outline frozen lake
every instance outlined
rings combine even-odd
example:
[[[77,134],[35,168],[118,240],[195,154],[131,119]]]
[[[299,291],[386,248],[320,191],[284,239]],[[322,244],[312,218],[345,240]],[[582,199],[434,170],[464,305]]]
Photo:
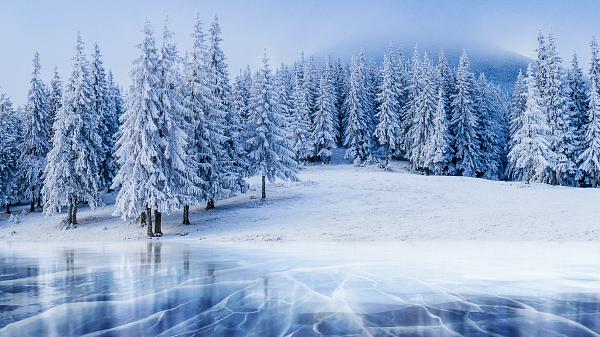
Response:
[[[320,336],[598,336],[600,332],[600,248],[594,243],[483,243],[353,243],[325,244],[282,243],[246,245],[167,242],[141,242],[66,244],[27,244],[5,243],[0,248],[0,336]]]

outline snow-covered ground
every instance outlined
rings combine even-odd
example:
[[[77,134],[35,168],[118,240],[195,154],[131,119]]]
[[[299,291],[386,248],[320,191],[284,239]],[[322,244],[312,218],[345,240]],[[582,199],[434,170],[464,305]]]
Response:
[[[191,226],[180,226],[181,213],[163,216],[163,240],[256,241],[358,241],[498,240],[541,240],[561,241],[600,240],[600,190],[559,187],[537,184],[528,185],[517,182],[501,182],[459,177],[424,176],[410,173],[403,163],[396,163],[391,173],[375,167],[355,167],[351,164],[341,163],[331,165],[319,165],[304,167],[299,176],[301,182],[279,183],[267,186],[268,202],[260,202],[257,197],[260,192],[259,179],[251,179],[252,189],[249,193],[218,202],[216,209],[207,211],[200,207],[192,209]],[[79,211],[79,227],[72,230],[59,230],[59,222],[64,216],[44,217],[40,212],[20,215],[21,223],[10,223],[6,214],[0,214],[0,240],[23,241],[75,241],[138,240],[145,239],[145,231],[136,224],[129,224],[111,215],[114,194],[105,197],[106,205],[93,211],[84,208]],[[13,209],[19,214],[25,205]]]

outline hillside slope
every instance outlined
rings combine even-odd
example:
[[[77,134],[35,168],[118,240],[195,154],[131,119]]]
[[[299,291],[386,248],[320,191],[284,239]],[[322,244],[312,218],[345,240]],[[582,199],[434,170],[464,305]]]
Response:
[[[258,179],[251,180],[253,190],[247,194],[219,202],[215,210],[207,211],[200,207],[192,210],[192,226],[179,225],[181,213],[164,216],[164,239],[185,239],[217,241],[314,241],[477,240],[551,240],[562,241],[585,240],[600,240],[600,190],[559,187],[537,184],[528,185],[517,182],[500,182],[469,178],[426,176],[410,173],[403,163],[396,163],[393,172],[385,172],[376,167],[354,167],[349,164],[321,165],[305,167],[300,174],[301,182],[268,184],[268,202],[261,202],[253,196],[259,195]],[[143,230],[136,224],[128,224],[111,215],[114,194],[105,197],[106,206],[92,211],[83,208],[80,212],[80,226],[72,230],[58,229],[62,216],[44,217],[39,213],[19,215],[21,223],[9,223],[7,214],[0,215],[0,239],[13,241],[108,240],[145,239]]]

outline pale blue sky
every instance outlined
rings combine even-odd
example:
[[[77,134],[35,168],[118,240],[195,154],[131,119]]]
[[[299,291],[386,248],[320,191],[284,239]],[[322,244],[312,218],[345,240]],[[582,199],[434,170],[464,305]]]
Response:
[[[186,50],[191,42],[189,37],[196,12],[208,23],[218,13],[223,32],[224,48],[233,74],[242,66],[258,64],[263,48],[267,48],[273,63],[293,61],[303,49],[307,54],[358,47],[371,41],[393,41],[399,45],[413,45],[418,41],[434,44],[475,45],[495,46],[530,56],[534,53],[537,31],[551,29],[556,36],[564,58],[570,59],[570,54],[576,49],[583,59],[581,63],[587,66],[588,44],[591,36],[600,34],[600,1],[516,0],[495,1],[473,0],[436,1],[430,0],[367,0],[241,1],[167,0],[161,1],[107,0],[101,1],[75,0],[5,0],[0,7],[0,34],[2,41],[0,52],[0,90],[8,93],[18,105],[24,101],[30,76],[32,55],[37,49],[41,55],[44,79],[49,79],[53,65],[57,65],[62,76],[67,76],[77,30],[81,32],[90,49],[93,42],[99,42],[105,54],[105,64],[114,71],[118,81],[126,86],[131,62],[137,55],[136,45],[141,39],[140,31],[146,18],[150,19],[158,32],[167,14],[180,50]]]

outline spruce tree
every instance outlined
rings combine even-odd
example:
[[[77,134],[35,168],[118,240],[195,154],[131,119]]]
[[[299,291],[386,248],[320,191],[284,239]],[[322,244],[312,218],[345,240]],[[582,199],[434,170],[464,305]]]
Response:
[[[212,97],[214,106],[211,112],[213,115],[218,114],[223,117],[222,133],[225,137],[224,142],[222,146],[227,156],[223,162],[223,182],[224,188],[214,197],[208,200],[208,208],[214,208],[214,198],[229,196],[232,191],[236,190],[245,191],[247,184],[243,178],[247,169],[247,163],[245,159],[244,149],[240,133],[241,123],[235,111],[233,104],[233,96],[229,76],[228,67],[225,61],[226,59],[221,47],[222,38],[220,26],[216,15],[209,29],[208,59],[209,61],[207,68],[211,76],[214,81]]]
[[[566,103],[566,87],[563,82],[564,75],[561,65],[562,61],[557,52],[554,37],[550,34],[544,36],[540,31],[539,40],[537,66],[537,85],[547,117],[550,130],[549,138],[552,150],[556,155],[555,167],[549,167],[545,178],[550,184],[573,185],[576,170],[574,159],[576,150],[575,143],[575,133],[571,124],[571,117]]]
[[[481,172],[482,160],[482,156],[480,148],[480,141],[477,135],[477,131],[479,124],[475,103],[475,83],[474,76],[470,69],[470,62],[465,51],[463,50],[456,73],[456,85],[451,104],[452,110],[451,128],[453,152],[454,156],[453,161],[455,165],[457,172],[465,176],[475,176]]]
[[[591,56],[590,67],[589,72],[590,80],[594,80],[598,83],[600,83],[600,49],[598,45],[597,41],[595,37],[593,37],[591,43],[590,42]]]
[[[250,115],[247,130],[247,151],[250,162],[250,173],[262,176],[262,191],[261,196],[262,200],[266,200],[266,178],[272,182],[277,178],[295,180],[297,169],[290,146],[285,136],[285,129],[286,123],[283,115],[277,108],[274,85],[268,58],[265,51],[262,61],[262,66],[256,76],[253,85],[250,107]]]
[[[54,133],[52,127],[55,117],[62,106],[63,83],[58,73],[57,67],[55,65],[53,72],[53,76],[50,84],[49,91],[49,103],[50,107],[49,128],[49,134],[50,144],[52,144],[53,135]]]
[[[433,121],[437,103],[436,87],[437,80],[432,66],[429,60],[427,53],[425,53],[423,59],[419,64],[417,79],[417,84],[418,90],[415,91],[415,95],[411,101],[411,111],[412,121],[407,135],[408,141],[407,155],[413,167],[418,170],[422,170],[428,173],[429,168],[426,163],[431,160],[426,156],[431,152],[427,150],[427,143],[432,136],[434,127]]]
[[[314,123],[315,114],[318,108],[317,104],[317,100],[319,95],[318,91],[319,85],[319,81],[318,70],[313,56],[311,56],[303,63],[303,79],[304,91],[306,95],[306,99],[309,110],[310,124]]]
[[[42,186],[42,176],[46,162],[46,157],[50,148],[50,108],[48,96],[45,85],[40,78],[40,72],[41,68],[40,63],[39,53],[36,52],[34,56],[32,77],[25,110],[23,133],[22,141],[20,152],[19,166],[21,170],[22,190],[31,197],[30,212],[35,211],[36,203],[40,206],[39,196]]]
[[[17,183],[19,151],[19,147],[21,143],[21,122],[20,117],[14,109],[11,101],[4,93],[0,93],[0,136],[0,166],[0,205],[5,206],[7,214],[11,214],[10,205],[18,200],[20,196]]]
[[[592,76],[592,82],[589,91],[589,106],[587,112],[587,122],[584,126],[583,151],[578,159],[580,174],[585,179],[585,183],[589,184],[593,187],[598,187],[600,183],[600,97],[597,80]]]
[[[444,86],[438,85],[437,103],[433,121],[433,128],[431,137],[427,141],[425,148],[425,158],[424,166],[427,167],[428,171],[436,175],[443,175],[448,173],[452,158],[451,154],[449,130],[448,115],[446,111],[446,96],[444,93]]]
[[[69,210],[65,228],[71,228],[77,226],[77,211],[78,203],[86,202],[92,209],[101,203],[99,191],[101,187],[101,180],[99,174],[101,140],[98,131],[98,119],[95,113],[93,100],[94,96],[90,67],[84,52],[84,44],[80,36],[78,36],[71,75],[65,86],[62,105],[55,119],[53,146],[49,153],[44,173],[44,181],[42,192],[44,203],[44,214],[51,214],[59,212],[67,205]]]
[[[499,133],[500,123],[499,112],[494,106],[492,101],[496,98],[492,95],[491,85],[488,82],[484,74],[482,73],[477,83],[476,101],[478,114],[480,123],[477,132],[477,136],[480,141],[480,149],[482,156],[482,164],[481,168],[483,173],[483,177],[490,179],[498,179],[501,173],[501,165],[502,145]]]
[[[407,70],[408,79],[407,84],[407,98],[406,103],[402,111],[401,126],[402,130],[401,137],[401,150],[407,158],[410,157],[410,153],[412,150],[412,145],[413,141],[410,136],[410,131],[413,127],[415,106],[416,106],[416,101],[421,91],[421,81],[420,77],[421,69],[421,59],[417,45],[415,46],[412,57],[410,60],[410,66]]]
[[[243,131],[243,126],[246,122],[249,114],[248,109],[252,84],[252,74],[248,66],[244,71],[240,71],[240,73],[235,79],[233,88],[234,104],[236,110],[241,124],[241,128]]]
[[[526,80],[523,76],[520,69],[515,84],[513,94],[509,120],[509,130],[508,153],[512,150],[515,144],[515,135],[517,131],[521,129],[522,125],[521,126],[523,112],[525,111],[527,99],[527,87]],[[512,162],[509,160],[506,172],[507,178],[514,180],[521,180],[520,172],[516,170],[516,168],[512,166]]]
[[[400,92],[398,78],[394,53],[392,48],[390,47],[384,56],[383,67],[383,80],[379,88],[377,98],[379,102],[379,106],[377,116],[378,120],[378,124],[375,131],[375,135],[380,143],[385,147],[385,169],[389,168],[389,162],[392,150],[396,149],[400,141],[401,133],[400,121],[401,109],[399,99]]]
[[[369,115],[367,100],[366,75],[366,64],[362,50],[353,57],[350,73],[349,91],[346,100],[347,113],[345,131],[345,140],[344,145],[347,146],[345,157],[351,159],[357,165],[363,165],[371,160],[372,142],[371,132],[369,132]]]
[[[510,151],[508,157],[512,167],[519,172],[519,176],[528,183],[533,182],[543,182],[545,179],[545,173],[548,168],[553,166],[556,157],[551,148],[549,137],[550,130],[548,126],[543,104],[537,88],[537,82],[534,77],[532,65],[529,65],[527,72],[527,96],[526,107],[522,115],[519,123],[520,127],[514,134],[514,146]]]
[[[111,93],[102,58],[102,54],[99,45],[95,43],[94,52],[92,56],[91,69],[93,98],[92,102],[94,111],[98,119],[98,132],[101,138],[100,168],[101,188],[109,188],[117,169],[113,156],[114,138],[114,125],[116,118],[116,112],[113,108]]]
[[[335,137],[335,130],[334,117],[336,116],[335,105],[335,91],[333,75],[333,65],[329,56],[322,71],[320,82],[316,110],[312,127],[311,141],[312,152],[312,156],[317,158],[325,163],[329,163],[332,155],[332,151],[336,148]]]
[[[576,158],[575,161],[576,163],[583,150],[584,135],[584,127],[587,121],[586,112],[588,105],[588,98],[586,92],[586,85],[582,69],[580,68],[576,54],[573,55],[570,68],[567,74],[567,81],[568,93],[567,102],[569,111],[571,127],[574,133],[573,146],[575,147],[574,154]]]
[[[311,126],[310,109],[307,99],[306,86],[302,85],[299,73],[295,73],[292,95],[291,108],[288,122],[287,137],[289,139],[294,156],[297,163],[305,161],[310,157],[310,130]]]
[[[336,134],[337,143],[340,147],[343,145],[345,138],[344,129],[346,118],[346,107],[345,103],[348,91],[348,85],[349,71],[341,61],[340,59],[337,59],[334,67],[334,81],[336,100],[335,106],[337,114],[335,118]]]
[[[186,90],[185,94],[187,109],[189,115],[187,119],[193,130],[190,132],[193,136],[188,145],[187,149],[190,171],[194,175],[197,189],[195,194],[190,194],[184,207],[182,224],[189,225],[189,210],[190,204],[198,204],[202,202],[208,202],[220,188],[222,180],[222,159],[225,155],[222,145],[226,138],[220,131],[222,126],[217,126],[209,116],[213,107],[212,88],[214,81],[208,69],[208,56],[205,38],[201,21],[197,15],[192,35],[193,45],[190,58],[186,64]]]
[[[157,92],[157,103],[158,149],[154,166],[157,170],[156,183],[161,192],[152,205],[154,212],[154,236],[162,236],[161,223],[162,213],[169,213],[178,209],[183,205],[189,196],[197,193],[197,187],[194,181],[195,177],[188,168],[187,148],[189,127],[185,124],[188,113],[184,104],[181,88],[183,81],[179,72],[179,56],[175,45],[172,41],[172,34],[165,23],[163,30],[163,41],[159,54],[157,70],[158,74]]]
[[[116,154],[119,165],[119,169],[114,179],[113,188],[121,187],[116,198],[114,214],[120,216],[125,220],[133,221],[139,219],[145,219],[147,223],[147,232],[149,237],[154,236],[153,229],[150,223],[152,218],[152,208],[156,208],[159,200],[164,197],[164,193],[160,185],[164,180],[157,163],[161,154],[161,144],[162,140],[159,133],[160,104],[159,100],[159,57],[150,23],[146,22],[144,29],[144,40],[137,46],[140,50],[140,55],[134,62],[131,74],[132,79],[127,98],[126,108],[122,117],[116,147]]]

